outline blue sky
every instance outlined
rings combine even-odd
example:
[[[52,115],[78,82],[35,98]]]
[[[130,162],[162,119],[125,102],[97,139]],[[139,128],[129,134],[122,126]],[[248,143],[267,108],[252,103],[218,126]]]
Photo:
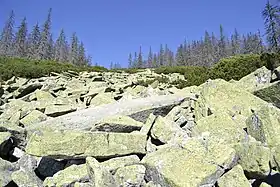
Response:
[[[101,65],[108,67],[111,61],[118,62],[123,66],[127,66],[128,53],[138,51],[141,44],[142,50],[146,55],[151,45],[154,51],[158,51],[160,44],[167,44],[173,51],[186,38],[189,40],[198,39],[203,36],[205,30],[218,34],[220,24],[224,25],[225,33],[230,34],[236,27],[240,33],[255,32],[259,29],[264,34],[264,27],[261,12],[265,4],[266,0],[47,0],[43,1],[39,0],[0,0],[0,28],[2,28],[12,8],[16,15],[16,26],[25,15],[30,29],[38,22],[42,24],[46,18],[48,9],[53,8],[52,21],[52,31],[55,37],[59,34],[60,29],[64,28],[68,37],[75,31],[80,39],[84,42],[87,52],[93,57],[93,61]]]

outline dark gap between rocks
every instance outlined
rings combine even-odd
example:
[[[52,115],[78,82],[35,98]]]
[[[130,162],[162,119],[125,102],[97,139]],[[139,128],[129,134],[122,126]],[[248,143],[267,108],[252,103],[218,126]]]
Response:
[[[119,100],[124,96],[120,95],[117,95],[119,96],[115,96],[114,98],[117,102]]]
[[[155,144],[153,145],[160,146],[165,144],[159,140],[157,140],[151,137],[151,140],[152,144]]]
[[[6,186],[3,187],[18,187],[18,185],[13,181],[9,182]]]
[[[109,160],[115,158],[119,158],[123,157],[136,155],[140,160],[146,155],[144,154],[138,154],[133,153],[131,154],[116,156],[115,156],[104,158],[95,158],[97,161],[101,163]]]
[[[37,176],[42,180],[44,180],[48,177],[51,177],[56,173],[64,169],[67,163],[67,160],[65,160],[59,161],[52,158],[46,157],[42,157],[38,166],[34,171]]]
[[[152,113],[156,116],[157,116],[161,115],[160,116],[164,117],[176,106],[178,105],[168,105],[170,106],[165,106],[157,108],[155,108],[148,110],[141,111],[130,115],[127,115],[137,121],[139,121],[143,123],[146,123],[146,121],[151,113]]]
[[[0,156],[1,158],[10,162],[15,162],[19,160],[19,158],[18,158],[13,155],[14,149],[15,148],[17,144],[17,140],[13,137],[10,138],[2,143],[0,146]]]
[[[263,182],[268,184],[272,187],[279,187],[280,185],[280,173],[276,173],[272,175],[268,175],[266,178],[262,179],[257,179],[252,183],[252,187],[259,187],[261,184]]]

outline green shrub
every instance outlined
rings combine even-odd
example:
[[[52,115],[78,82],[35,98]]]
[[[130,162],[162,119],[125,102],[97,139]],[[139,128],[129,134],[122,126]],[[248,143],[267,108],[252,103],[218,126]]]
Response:
[[[146,88],[149,84],[150,85],[157,80],[160,82],[158,83],[168,83],[169,81],[170,80],[166,77],[162,77],[164,76],[161,77],[157,77],[153,79],[143,80],[138,81],[138,85],[145,86]]]
[[[260,55],[256,54],[248,54],[244,55],[239,55],[221,59],[219,62],[212,67],[210,73],[210,77],[211,79],[215,79],[220,78],[225,80],[228,81],[232,79],[236,80],[240,80],[243,77],[253,72],[257,69],[262,67],[266,65],[266,62],[260,59]]]
[[[207,67],[195,66],[174,66],[170,67],[161,67],[155,70],[155,72],[160,74],[161,73],[165,74],[174,73],[179,73],[185,76],[185,79],[188,81],[178,80],[174,82],[170,84],[172,84],[179,88],[181,88],[194,85],[199,85],[205,82],[209,77],[209,70]]]
[[[77,72],[86,71],[95,71],[99,72],[108,70],[106,68],[98,66],[90,67],[79,67],[71,64],[65,63],[60,63],[52,61],[40,61],[25,59],[20,58],[16,58],[0,57],[0,79],[6,80],[14,76],[28,78],[36,78],[49,75],[52,72],[60,73],[69,70]]]

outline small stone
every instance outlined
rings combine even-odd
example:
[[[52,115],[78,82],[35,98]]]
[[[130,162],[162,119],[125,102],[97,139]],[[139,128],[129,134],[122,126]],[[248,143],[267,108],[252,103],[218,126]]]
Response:
[[[117,170],[115,175],[114,175],[116,182],[117,185],[119,186],[128,187],[132,186],[139,187],[143,185],[145,181],[144,180],[145,173],[146,169],[143,165],[130,165],[132,166],[127,166],[120,168]]]
[[[34,172],[28,172],[25,170],[23,168],[12,173],[11,177],[12,177],[13,182],[15,182],[16,183],[18,187],[33,187],[42,186],[42,181],[38,178]]]
[[[93,184],[93,186],[104,187],[114,187],[116,186],[115,181],[113,176],[109,171],[109,170],[103,168],[97,160],[92,157],[87,157],[86,160],[87,169],[90,179]]]
[[[221,187],[251,187],[251,185],[244,174],[242,167],[239,165],[236,166],[222,176],[218,181],[218,186]]]
[[[22,119],[21,118],[20,123],[24,125],[24,127],[26,127],[35,123],[37,123],[47,120],[47,115],[46,115],[43,113],[37,110],[34,110],[26,116]]]
[[[132,156],[126,156],[113,158],[106,161],[100,163],[101,166],[109,171],[114,173],[115,171],[116,170],[121,167],[125,167],[125,166],[139,163],[140,161],[139,157],[135,155],[130,155]]]
[[[76,182],[85,182],[89,181],[89,177],[87,172],[87,168],[86,164],[81,164],[83,165],[72,165],[58,172],[52,177],[47,177],[44,181],[44,186],[70,186],[74,184]]]
[[[72,112],[76,111],[76,107],[69,105],[49,105],[51,106],[47,106],[45,110],[45,114],[48,116],[55,117],[59,116]]]

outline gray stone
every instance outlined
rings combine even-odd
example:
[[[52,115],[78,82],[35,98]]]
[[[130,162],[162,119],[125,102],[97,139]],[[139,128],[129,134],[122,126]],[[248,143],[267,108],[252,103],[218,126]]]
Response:
[[[179,96],[173,95],[166,96],[160,96],[148,98],[131,100],[129,101],[119,102],[111,104],[90,108],[78,111],[51,119],[31,126],[27,128],[28,133],[33,133],[31,132],[40,128],[47,127],[53,129],[78,129],[82,130],[85,129],[89,129],[95,124],[102,120],[105,116],[122,115],[131,115],[139,112],[161,107],[168,106],[172,106],[175,104],[179,104],[184,98]]]

